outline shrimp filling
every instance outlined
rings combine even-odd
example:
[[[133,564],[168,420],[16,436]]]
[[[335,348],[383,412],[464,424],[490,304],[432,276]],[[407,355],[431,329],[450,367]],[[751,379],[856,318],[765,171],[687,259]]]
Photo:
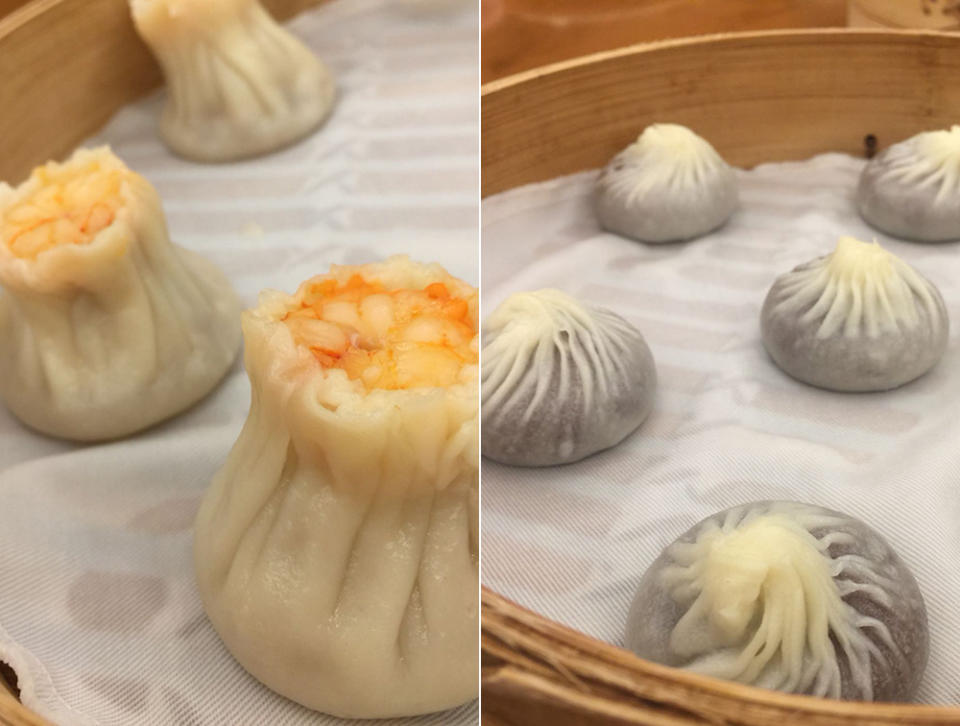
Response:
[[[420,290],[408,289],[387,290],[382,284],[354,275],[346,282],[329,279],[303,286],[297,296],[298,306],[282,318],[298,344],[307,347],[323,367],[343,369],[351,380],[360,380],[367,389],[398,389],[447,386],[463,381],[465,366],[476,365],[478,359],[475,316],[471,314],[471,304],[476,300],[455,296],[444,283],[433,283]]]
[[[86,164],[61,166],[51,165],[35,168],[30,178],[40,182],[39,188],[7,209],[0,217],[0,237],[15,256],[22,258],[33,259],[46,250],[63,245],[80,245],[89,243],[98,233],[113,223],[117,210],[121,204],[120,191],[125,172],[115,168],[106,168],[97,160]]]

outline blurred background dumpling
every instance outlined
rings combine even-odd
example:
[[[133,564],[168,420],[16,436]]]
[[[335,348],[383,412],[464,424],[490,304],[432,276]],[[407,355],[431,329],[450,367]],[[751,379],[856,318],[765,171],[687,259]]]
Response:
[[[130,0],[135,26],[160,63],[167,83],[166,101],[160,120],[160,136],[173,151],[187,158],[207,162],[226,161],[259,155],[286,146],[309,134],[325,120],[332,108],[335,91],[333,79],[327,67],[299,40],[278,24],[256,0]]]
[[[507,465],[546,466],[573,462],[619,443],[643,422],[652,408],[657,379],[653,357],[640,331],[619,316],[606,309],[586,305],[559,290],[548,289],[514,294],[497,307],[485,321],[482,363],[482,449],[484,456]]]

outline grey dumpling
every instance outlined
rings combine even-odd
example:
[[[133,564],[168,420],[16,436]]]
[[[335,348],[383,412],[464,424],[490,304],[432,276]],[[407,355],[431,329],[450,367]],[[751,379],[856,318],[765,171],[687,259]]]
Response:
[[[930,370],[941,358],[948,344],[949,322],[943,299],[935,286],[903,261],[877,245],[842,236],[834,252],[800,266],[777,278],[768,293],[761,312],[762,341],[770,356],[782,370],[802,382],[834,391],[859,392],[888,390],[910,382]]]
[[[702,235],[724,224],[738,205],[738,187],[735,173],[708,142],[687,128],[676,124],[654,124],[646,128],[636,141],[614,157],[598,178],[595,193],[596,214],[602,227],[608,231],[644,242],[657,243],[686,240]]]
[[[928,658],[928,631],[926,609],[916,581],[903,562],[880,535],[858,519],[830,510],[802,503],[766,501],[732,508],[706,518],[668,546],[642,577],[630,611],[626,631],[626,646],[645,659],[720,678],[786,692],[862,701],[906,701],[915,696]]]
[[[869,224],[886,233],[909,240],[925,242],[942,242],[960,239],[960,125],[950,129],[920,133],[883,151],[867,164],[861,175],[857,192],[857,203],[860,214]]]
[[[486,457],[505,464],[527,466],[548,466],[573,462],[618,443],[641,424],[651,411],[657,378],[653,357],[640,331],[610,310],[587,306],[560,291],[549,289],[515,294],[498,306],[484,324],[481,375],[482,397],[482,452]]]

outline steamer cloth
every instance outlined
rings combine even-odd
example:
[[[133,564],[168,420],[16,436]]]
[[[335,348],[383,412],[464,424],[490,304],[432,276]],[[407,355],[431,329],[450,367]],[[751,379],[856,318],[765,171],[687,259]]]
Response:
[[[85,446],[62,442],[26,430],[0,405],[0,656],[17,670],[25,704],[58,724],[215,724],[248,725],[340,724],[345,722],[307,710],[261,686],[232,659],[206,619],[194,584],[191,527],[200,498],[241,430],[249,406],[249,383],[238,359],[226,380],[206,399],[182,416],[122,441]],[[337,0],[296,19],[289,27],[330,65],[339,85],[338,102],[327,125],[306,141],[260,159],[224,165],[200,165],[173,157],[155,135],[161,100],[159,93],[122,110],[91,143],[108,143],[131,168],[149,178],[162,196],[173,240],[208,257],[227,273],[246,307],[254,306],[259,289],[270,287],[293,293],[299,283],[337,263],[359,264],[403,252],[418,260],[442,262],[452,274],[477,284],[478,107],[477,18],[472,3],[365,0]],[[476,724],[478,712],[475,702],[450,713],[376,724]]]
[[[594,171],[513,190],[484,200],[482,210],[484,314],[512,292],[552,286],[615,311],[640,328],[653,352],[660,380],[653,412],[639,431],[614,448],[569,466],[540,469],[510,468],[482,460],[482,577],[484,584],[527,607],[602,640],[621,646],[629,606],[642,573],[666,545],[701,519],[726,507],[761,499],[797,499],[852,514],[881,532],[913,571],[925,598],[930,622],[930,659],[918,701],[960,704],[960,454],[960,348],[960,244],[923,245],[893,240],[871,229],[857,216],[853,196],[864,161],[840,154],[825,154],[803,162],[767,164],[739,173],[741,205],[726,227],[688,243],[649,246],[599,231],[590,207]],[[767,357],[760,340],[759,313],[774,277],[833,249],[840,234],[877,240],[940,287],[953,323],[949,347],[941,363],[925,377],[888,393],[842,394],[814,389],[789,378]]]

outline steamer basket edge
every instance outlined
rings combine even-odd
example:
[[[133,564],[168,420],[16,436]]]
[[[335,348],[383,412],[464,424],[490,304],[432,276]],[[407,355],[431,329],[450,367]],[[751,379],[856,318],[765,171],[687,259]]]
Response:
[[[829,150],[862,155],[867,134],[877,137],[878,149],[923,130],[953,124],[960,118],[960,84],[950,82],[960,68],[960,35],[927,31],[888,31],[840,29],[814,29],[721,34],[665,41],[619,49],[559,63],[492,82],[482,88],[481,117],[482,196],[515,187],[601,166],[654,120],[686,124],[708,139],[733,164],[747,168],[763,162],[806,158]]]
[[[948,87],[960,68],[960,36],[924,31],[829,30],[771,31],[699,37],[630,47],[563,62],[495,81],[483,87],[481,106],[482,195],[486,197],[508,189],[602,166],[646,125],[659,120],[686,124],[709,140],[729,162],[746,168],[767,161],[800,160],[829,150],[864,155],[866,136],[875,136],[878,150],[920,131],[952,125],[960,118],[960,86]],[[817,726],[909,724],[960,725],[960,707],[845,702],[783,694],[720,681],[653,664],[622,650],[550,621],[485,588],[482,595],[482,713],[484,726],[610,725],[685,726],[724,724],[743,726]]]

